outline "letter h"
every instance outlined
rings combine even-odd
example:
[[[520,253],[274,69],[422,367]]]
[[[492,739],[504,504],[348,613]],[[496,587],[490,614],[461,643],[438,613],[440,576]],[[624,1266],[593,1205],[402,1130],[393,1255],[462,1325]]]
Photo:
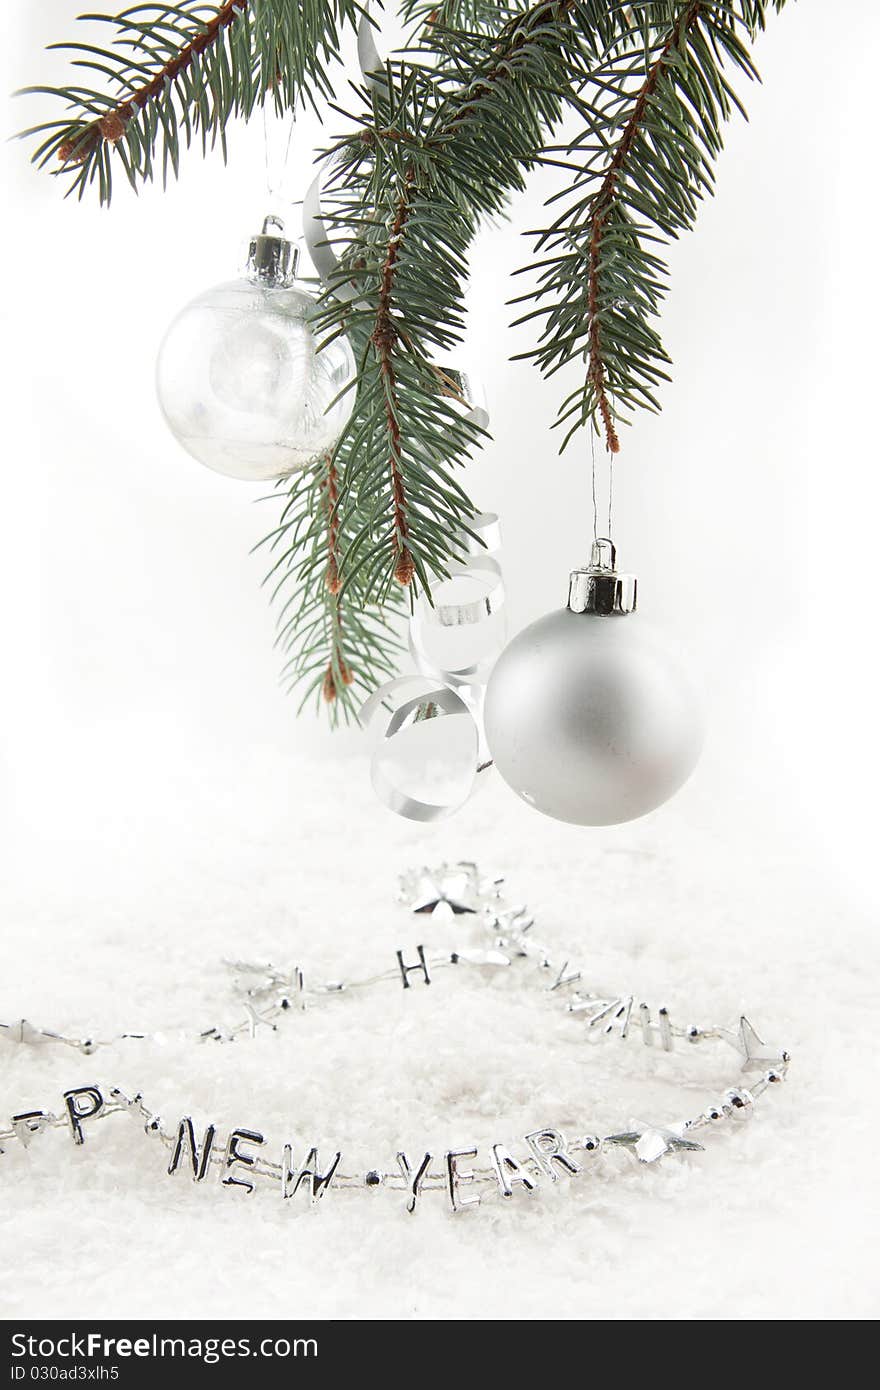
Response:
[[[429,985],[431,981],[429,972],[424,953],[424,947],[420,944],[417,948],[418,962],[409,965],[405,964],[402,951],[398,950],[396,954],[399,967],[401,973],[403,988],[410,988],[409,975],[416,970],[423,973],[424,982]]]

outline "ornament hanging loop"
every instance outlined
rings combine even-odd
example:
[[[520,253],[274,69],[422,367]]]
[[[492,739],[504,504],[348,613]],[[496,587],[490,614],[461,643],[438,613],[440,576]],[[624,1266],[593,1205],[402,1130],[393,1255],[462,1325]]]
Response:
[[[284,236],[284,223],[278,215],[270,214],[265,217],[261,232],[250,240],[247,262],[247,276],[253,281],[274,288],[282,288],[291,285],[297,276],[298,250],[294,243]]]
[[[593,540],[589,566],[571,571],[567,609],[574,613],[601,616],[615,616],[628,615],[635,611],[637,603],[637,576],[619,572],[616,568],[616,548],[609,537]]]
[[[593,541],[591,549],[590,568],[595,569],[614,571],[616,567],[616,547],[610,538],[598,538]]]

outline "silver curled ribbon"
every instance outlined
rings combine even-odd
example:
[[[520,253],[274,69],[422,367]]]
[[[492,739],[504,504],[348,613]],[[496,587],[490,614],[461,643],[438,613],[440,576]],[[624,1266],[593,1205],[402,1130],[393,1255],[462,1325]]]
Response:
[[[485,684],[505,639],[503,578],[499,561],[500,527],[495,513],[479,513],[456,536],[453,551],[461,557],[435,586],[433,603],[419,598],[409,625],[409,651],[417,670],[386,682],[369,697],[358,714],[361,722],[374,738],[371,766],[371,782],[378,799],[395,814],[421,823],[449,817],[468,800],[491,761],[485,743],[482,714]],[[303,237],[318,277],[339,301],[357,302],[357,289],[346,276],[328,234],[321,172],[317,173],[303,199]],[[489,416],[482,387],[470,374],[452,365],[437,364],[438,391],[453,400],[462,418],[482,431],[488,428]],[[365,85],[372,90],[381,84],[385,65],[374,40],[376,29],[366,4],[359,23],[357,38],[358,60]]]
[[[380,713],[385,720],[371,758],[371,782],[378,799],[391,811],[412,821],[429,822],[444,818],[464,804],[473,789],[479,757],[480,731],[470,707],[457,692],[417,674],[394,678],[372,693],[359,712],[362,724],[368,728],[378,723]],[[428,740],[439,745],[432,750],[434,764],[441,764],[446,775],[439,779],[423,754]],[[439,728],[432,721],[443,719],[442,738],[435,738]],[[456,775],[453,768],[466,770],[466,776]],[[414,786],[417,776],[422,782],[418,789]]]
[[[364,81],[369,90],[381,85],[380,75],[384,70],[386,65],[376,46],[374,36],[376,26],[370,17],[370,4],[367,0],[359,21],[357,35],[357,47],[358,61]]]
[[[409,626],[409,650],[419,670],[462,692],[463,697],[473,702],[482,692],[497,654],[497,642],[484,642],[482,630],[473,640],[460,645],[461,659],[453,664],[450,655],[454,644],[446,642],[447,650],[435,655],[440,630],[480,628],[503,610],[505,598],[502,571],[497,555],[500,545],[500,524],[495,513],[480,513],[470,520],[472,534],[461,533],[459,544],[466,556],[450,567],[449,577],[436,584],[434,606],[419,599]]]
[[[472,795],[492,761],[485,743],[482,713],[486,682],[506,638],[503,576],[499,560],[500,528],[495,513],[481,513],[470,520],[469,534],[461,533],[459,548],[462,558],[450,567],[449,575],[436,583],[433,604],[420,597],[409,625],[409,649],[417,672],[388,681],[370,696],[360,711],[360,720],[372,737],[371,780],[376,795],[388,809],[405,818],[425,823],[452,816]]]

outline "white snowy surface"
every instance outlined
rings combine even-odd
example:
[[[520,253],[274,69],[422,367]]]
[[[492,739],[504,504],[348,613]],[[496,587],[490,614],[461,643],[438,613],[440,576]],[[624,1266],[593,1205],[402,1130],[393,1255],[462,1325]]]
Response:
[[[429,830],[396,820],[374,803],[361,758],[318,750],[285,763],[257,743],[245,753],[202,747],[184,764],[175,745],[122,759],[116,767],[104,740],[68,754],[66,802],[44,803],[8,833],[0,1012],[72,1032],[237,1020],[220,957],[231,954],[301,963],[326,979],[393,964],[396,947],[461,941],[462,932],[409,918],[391,899],[400,868],[462,855],[507,875],[512,895],[535,908],[543,941],[586,967],[592,980],[667,1005],[678,1022],[728,1022],[744,1008],[764,1037],[795,1054],[789,1081],[762,1098],[751,1121],[708,1134],[705,1152],[644,1167],[622,1154],[571,1181],[451,1217],[441,1194],[430,1194],[410,1217],[399,1194],[330,1192],[316,1209],[260,1188],[252,1197],[164,1172],[167,1155],[123,1115],[91,1126],[81,1150],[59,1129],[3,1156],[2,1298],[5,1316],[329,1316],[341,1318],[845,1319],[873,1317],[879,1309],[869,1256],[875,1234],[876,1101],[868,1067],[875,1031],[877,945],[825,871],[816,845],[802,845],[743,782],[729,787],[722,813],[712,766],[664,810],[633,826],[587,834],[534,815],[494,780],[454,822]],[[377,991],[285,1020],[280,1031],[230,1046],[126,1043],[88,1058],[54,1047],[0,1051],[2,1111],[58,1107],[65,1087],[93,1082],[139,1089],[162,1116],[258,1128],[278,1152],[283,1141],[343,1149],[345,1169],[394,1164],[394,1152],[511,1142],[539,1125],[609,1132],[636,1116],[664,1122],[682,1118],[740,1076],[734,1051],[680,1046],[669,1060],[632,1041],[587,1045],[578,1024],[508,977],[486,980],[443,972],[428,989]]]

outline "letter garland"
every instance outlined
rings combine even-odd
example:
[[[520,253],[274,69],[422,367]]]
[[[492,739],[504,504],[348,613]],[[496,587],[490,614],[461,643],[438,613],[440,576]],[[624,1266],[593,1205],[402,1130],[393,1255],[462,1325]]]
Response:
[[[116,1114],[127,1114],[167,1151],[167,1173],[188,1172],[196,1185],[211,1179],[244,1196],[271,1184],[285,1201],[304,1191],[306,1201],[317,1204],[329,1190],[382,1188],[403,1194],[405,1210],[414,1213],[424,1193],[442,1192],[452,1213],[479,1206],[486,1197],[532,1196],[543,1184],[576,1179],[613,1150],[624,1150],[640,1164],[652,1164],[667,1156],[704,1149],[697,1136],[728,1121],[746,1118],[759,1097],[786,1078],[790,1053],[764,1043],[745,1015],[731,1028],[674,1025],[666,1007],[653,1008],[629,994],[611,995],[589,989],[581,971],[566,961],[558,965],[531,936],[534,921],[524,906],[509,905],[503,895],[503,880],[482,878],[475,864],[464,862],[411,872],[401,877],[398,898],[414,913],[440,927],[475,927],[479,942],[437,952],[423,946],[397,950],[390,966],[367,978],[307,985],[303,969],[230,961],[246,1018],[230,1028],[179,1029],[182,1036],[197,1042],[232,1042],[266,1028],[276,1030],[281,1019],[368,987],[420,989],[446,968],[529,971],[590,1039],[632,1039],[670,1053],[678,1044],[722,1043],[738,1052],[742,1071],[761,1073],[749,1086],[732,1085],[691,1118],[672,1123],[633,1121],[627,1130],[603,1135],[587,1131],[570,1138],[552,1125],[538,1125],[512,1147],[500,1140],[481,1153],[476,1145],[439,1152],[397,1152],[394,1166],[346,1174],[341,1151],[283,1143],[274,1159],[260,1130],[239,1125],[218,1141],[217,1126],[208,1124],[200,1136],[190,1115],[169,1128],[145,1106],[143,1097],[89,1083],[66,1090],[59,1114],[37,1108],[12,1115],[8,1128],[0,1128],[0,1156],[11,1141],[26,1147],[45,1129],[66,1128],[75,1145],[84,1145],[91,1122]],[[35,1027],[23,1019],[14,1024],[0,1024],[0,1039],[16,1045],[58,1044],[87,1054],[151,1034],[128,1032],[106,1040],[80,1039]]]

